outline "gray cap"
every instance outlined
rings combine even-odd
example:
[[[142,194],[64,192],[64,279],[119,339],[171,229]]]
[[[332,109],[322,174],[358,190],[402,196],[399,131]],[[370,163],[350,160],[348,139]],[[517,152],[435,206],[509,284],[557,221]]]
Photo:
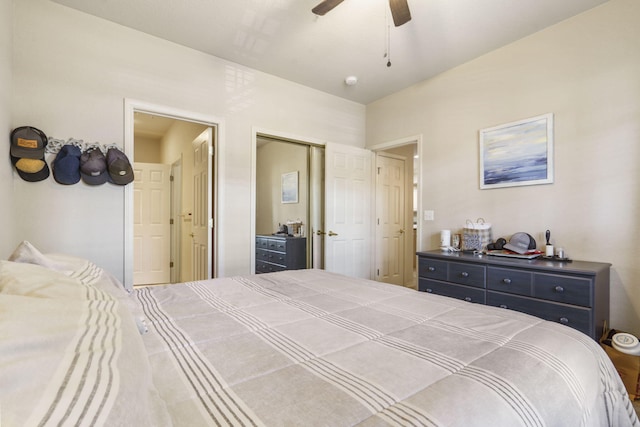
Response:
[[[14,129],[11,133],[11,142],[10,155],[19,158],[27,158],[44,160],[45,148],[48,142],[47,136],[39,129],[29,126],[22,126]]]
[[[527,233],[521,232],[513,234],[508,243],[504,245],[504,249],[508,249],[509,250],[520,254],[524,254],[531,250],[536,248],[536,241],[532,236]]]
[[[118,149],[112,147],[107,151],[106,160],[108,167],[109,181],[115,184],[122,185],[126,185],[134,180],[134,173],[131,165],[126,155]]]
[[[105,157],[100,148],[90,148],[82,154],[80,160],[80,172],[84,182],[90,185],[100,185],[105,183],[108,178],[107,166]]]

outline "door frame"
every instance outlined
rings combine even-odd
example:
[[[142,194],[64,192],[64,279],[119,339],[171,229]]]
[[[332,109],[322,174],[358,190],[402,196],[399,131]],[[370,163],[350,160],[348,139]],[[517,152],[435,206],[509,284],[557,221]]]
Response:
[[[170,261],[173,263],[170,268],[170,283],[181,282],[182,272],[182,264],[181,260],[182,254],[182,221],[178,220],[181,212],[182,198],[182,168],[183,156],[181,155],[179,159],[175,160],[170,166],[171,174],[172,178],[170,184],[171,187],[170,192],[170,216],[172,221],[171,234]]]
[[[306,136],[302,136],[280,131],[254,126],[252,126],[251,135],[252,139],[251,144],[251,152],[250,209],[250,233],[251,237],[250,248],[250,266],[251,272],[255,272],[256,254],[255,244],[256,236],[256,216],[257,194],[257,141],[260,136],[271,138],[285,142],[294,142],[325,147],[326,141],[320,140],[316,138]],[[311,231],[305,223],[307,238],[311,237]]]
[[[416,151],[420,160],[424,157],[423,137],[422,134],[418,134],[378,144],[367,148],[373,151],[377,157],[377,152],[385,151],[389,149],[399,147],[404,145],[417,144]],[[417,164],[417,175],[418,179],[417,186],[417,227],[416,231],[417,235],[416,247],[416,251],[421,251],[423,247],[422,241],[423,219],[422,221],[423,201],[421,196],[422,190],[424,184],[423,180],[422,161],[418,161]],[[374,245],[377,245],[377,236],[376,236]],[[406,256],[405,263],[410,258]],[[412,195],[407,195],[407,197],[412,197]],[[376,215],[375,209],[373,215]],[[374,249],[377,251],[377,247]]]
[[[223,241],[224,229],[217,224],[224,223],[220,213],[224,211],[219,204],[218,196],[220,187],[224,187],[224,183],[219,180],[225,176],[224,163],[217,161],[224,152],[225,142],[225,125],[224,120],[218,117],[132,99],[124,98],[124,136],[123,151],[132,164],[134,160],[134,112],[140,112],[162,116],[180,120],[200,123],[212,127],[214,134],[214,143],[212,183],[212,216],[214,220],[214,238],[209,249],[210,254],[209,259],[213,261],[212,277],[216,277],[224,272],[225,261],[218,249],[218,242]],[[124,287],[131,290],[133,286],[133,217],[134,194],[132,185],[126,185],[124,189],[124,198],[123,275]]]

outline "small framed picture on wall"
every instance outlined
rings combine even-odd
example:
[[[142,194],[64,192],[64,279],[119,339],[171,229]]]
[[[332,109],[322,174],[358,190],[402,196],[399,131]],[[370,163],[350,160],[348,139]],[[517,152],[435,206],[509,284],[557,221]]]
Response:
[[[295,171],[282,174],[281,181],[281,203],[298,203],[298,171]]]

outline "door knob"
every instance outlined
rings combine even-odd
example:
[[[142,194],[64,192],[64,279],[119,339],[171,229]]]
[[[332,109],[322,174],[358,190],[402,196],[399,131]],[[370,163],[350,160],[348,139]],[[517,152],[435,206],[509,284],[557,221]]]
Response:
[[[338,236],[338,234],[330,230],[328,234],[328,236]]]
[[[189,234],[192,238],[196,236],[195,235],[193,232]]]
[[[316,233],[318,235],[325,235],[326,233],[321,230],[317,230]]]
[[[400,233],[401,235],[404,233],[404,229],[400,229],[399,231],[399,235]]]

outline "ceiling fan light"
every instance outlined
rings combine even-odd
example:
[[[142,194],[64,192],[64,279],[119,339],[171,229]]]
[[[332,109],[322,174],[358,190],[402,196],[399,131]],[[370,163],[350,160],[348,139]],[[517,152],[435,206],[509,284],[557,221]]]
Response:
[[[355,76],[347,76],[345,79],[345,84],[349,86],[352,86],[357,84],[358,80],[359,79]]]

